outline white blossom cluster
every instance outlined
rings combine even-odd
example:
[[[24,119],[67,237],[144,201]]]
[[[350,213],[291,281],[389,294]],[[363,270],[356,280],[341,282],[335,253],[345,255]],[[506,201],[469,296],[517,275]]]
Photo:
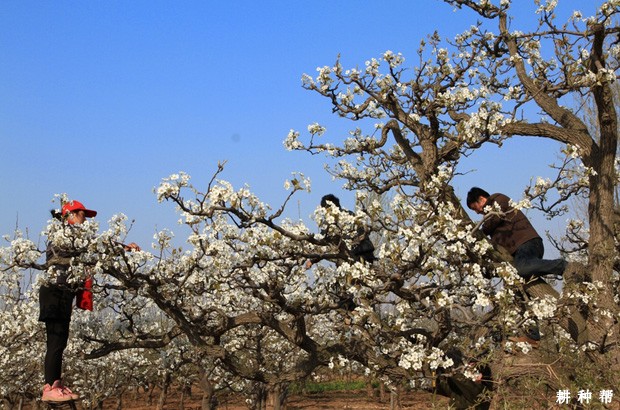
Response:
[[[419,370],[423,369],[424,362],[428,362],[430,368],[434,370],[440,368],[448,368],[452,367],[454,363],[452,359],[446,357],[444,352],[436,348],[426,349],[423,345],[407,343],[403,343],[402,348],[403,354],[400,356],[399,365],[406,369]]]
[[[511,122],[511,118],[506,118],[501,112],[501,104],[486,104],[481,106],[478,112],[472,114],[466,122],[462,125],[460,137],[470,144],[476,144],[484,136],[488,134],[495,134],[500,132],[502,126]]]
[[[190,178],[186,173],[182,172],[170,175],[168,178],[165,178],[157,189],[156,193],[157,195],[157,200],[160,202],[172,196],[177,195],[182,187],[186,187],[188,185]]]
[[[535,3],[539,5],[539,7],[536,11],[536,14],[539,14],[543,12],[548,13],[552,13],[555,9],[557,7],[558,1],[556,0],[535,0]]]
[[[555,315],[557,307],[557,299],[547,294],[548,297],[531,300],[529,303],[529,308],[532,313],[537,319],[541,320],[551,318]]]

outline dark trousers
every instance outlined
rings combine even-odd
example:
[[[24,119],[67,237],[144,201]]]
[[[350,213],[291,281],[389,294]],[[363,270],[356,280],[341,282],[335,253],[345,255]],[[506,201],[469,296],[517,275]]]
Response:
[[[542,259],[544,252],[544,247],[542,238],[534,238],[519,246],[514,254],[514,263],[519,275],[525,279],[529,279],[534,276],[552,275],[561,276],[565,270],[566,262],[562,259],[548,260]]]
[[[70,319],[68,320],[49,320],[45,321],[47,338],[47,349],[44,362],[44,371],[45,383],[52,385],[57,380],[61,379],[63,356],[64,351],[67,345],[69,335]]]
[[[562,259],[548,260],[542,259],[544,252],[544,247],[542,238],[534,238],[519,246],[514,255],[514,264],[520,276],[527,280],[533,277],[537,277],[545,275],[552,275],[561,276],[565,270],[566,262]],[[524,330],[526,336],[534,340],[540,340],[540,335],[537,323]]]

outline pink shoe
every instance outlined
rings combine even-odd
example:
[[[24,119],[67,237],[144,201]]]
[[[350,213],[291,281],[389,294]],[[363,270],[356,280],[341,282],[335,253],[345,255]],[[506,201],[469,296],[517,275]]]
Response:
[[[64,402],[73,400],[70,394],[64,392],[60,380],[56,380],[52,386],[46,384],[43,389],[42,402]]]
[[[61,388],[63,392],[63,393],[68,394],[71,398],[71,400],[77,400],[80,398],[79,394],[75,393],[74,393],[67,387],[62,384],[61,383]]]

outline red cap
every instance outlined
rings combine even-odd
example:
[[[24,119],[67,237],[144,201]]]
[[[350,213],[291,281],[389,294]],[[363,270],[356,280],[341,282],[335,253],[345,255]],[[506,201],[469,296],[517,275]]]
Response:
[[[61,210],[62,216],[66,216],[67,213],[82,210],[86,217],[94,217],[97,215],[97,211],[86,209],[84,205],[80,202],[76,200],[68,202],[63,205]]]

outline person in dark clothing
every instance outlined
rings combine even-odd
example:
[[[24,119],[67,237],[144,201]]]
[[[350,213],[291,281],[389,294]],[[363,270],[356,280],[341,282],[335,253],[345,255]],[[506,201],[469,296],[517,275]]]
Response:
[[[482,225],[482,231],[491,238],[491,242],[495,245],[504,247],[514,257],[514,265],[519,275],[526,280],[545,275],[561,276],[567,264],[563,259],[548,260],[542,259],[544,252],[544,247],[542,239],[523,212],[510,206],[510,200],[506,195],[499,193],[491,194],[478,187],[472,187],[467,195],[467,206],[478,214],[485,215],[486,219]],[[537,323],[524,330],[525,338],[517,337],[508,339],[516,342],[525,341],[536,347],[540,339],[540,333]]]
[[[479,214],[487,215],[486,206],[490,215],[484,222],[482,226],[482,231],[491,238],[491,243],[504,247],[513,257],[515,266],[520,276],[527,280],[533,277],[548,275],[562,276],[567,262],[563,259],[546,260],[542,259],[544,252],[543,241],[524,213],[510,206],[510,200],[507,196],[500,193],[491,194],[480,188],[474,187],[467,193],[467,206]],[[493,214],[497,204],[500,212]]]
[[[53,266],[57,275],[53,282],[41,286],[39,296],[40,307],[39,320],[45,323],[46,329],[46,352],[44,362],[44,371],[45,385],[43,389],[42,402],[61,402],[75,400],[80,397],[63,384],[61,376],[64,351],[67,345],[74,299],[78,291],[77,287],[70,285],[67,281],[67,271],[71,258],[79,255],[79,252],[59,248],[48,242],[46,257],[48,268]],[[97,216],[97,211],[86,209],[80,201],[70,201],[63,205],[59,214],[52,211],[52,215],[68,225],[80,225],[87,218]]]
[[[375,248],[368,234],[364,228],[360,227],[357,231],[352,246],[348,251],[351,257],[358,262],[371,263],[376,260],[374,253]],[[354,311],[357,305],[353,300],[353,296],[348,293],[344,293],[344,289],[348,289],[353,282],[352,278],[346,277],[346,286],[342,286],[338,283],[332,291],[339,296],[339,307],[349,311]],[[350,215],[355,215],[352,211],[342,209],[339,198],[332,194],[328,194],[323,196],[320,203],[321,207],[328,209],[333,206],[339,210],[344,211]],[[341,248],[343,237],[338,233],[331,232],[327,227],[321,230],[325,240]],[[309,269],[313,263],[318,262],[319,258],[315,260],[307,260],[305,269]],[[340,260],[335,263],[340,266]],[[338,227],[338,221],[335,225]]]
[[[79,395],[74,393],[63,384],[61,376],[64,350],[67,346],[74,299],[82,289],[78,286],[68,283],[68,270],[71,258],[81,255],[79,251],[60,248],[49,242],[46,251],[46,262],[48,269],[53,268],[55,272],[55,280],[40,287],[39,300],[40,307],[39,320],[45,323],[46,331],[46,352],[44,362],[44,371],[45,385],[43,389],[42,402],[64,402],[78,399]],[[52,211],[53,216],[68,225],[80,225],[87,219],[97,215],[96,211],[85,208],[81,202],[75,200],[63,204],[60,212]],[[124,246],[128,250],[140,250],[139,246],[134,243]]]
[[[368,233],[362,228],[360,228],[357,233],[360,238],[359,242],[355,243],[351,249],[351,253],[355,259],[366,262],[371,263],[376,260],[374,253],[375,248],[371,241]],[[323,196],[320,203],[323,208],[328,208],[332,204],[342,211],[339,198],[332,194],[328,194]],[[336,243],[340,241],[342,237],[336,236],[332,236],[330,239]],[[355,214],[348,209],[344,211],[352,215]],[[325,235],[325,231],[321,232]]]

